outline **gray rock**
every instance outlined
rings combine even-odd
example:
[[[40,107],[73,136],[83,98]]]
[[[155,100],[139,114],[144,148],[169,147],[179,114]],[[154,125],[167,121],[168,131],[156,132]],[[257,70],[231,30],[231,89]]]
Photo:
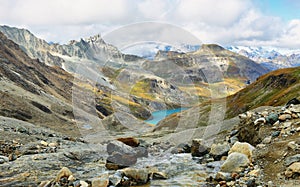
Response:
[[[137,152],[136,155],[138,157],[148,157],[148,152],[147,148],[143,147],[136,147],[135,150]]]
[[[5,156],[1,156],[0,154],[0,164],[2,164],[6,162],[9,162],[9,158]]]
[[[221,167],[221,172],[239,172],[243,171],[244,168],[250,164],[250,162],[247,156],[244,154],[236,152],[234,152],[230,154],[224,163]]]
[[[238,137],[236,136],[234,136],[230,138],[230,143],[233,144],[239,141]]]
[[[136,155],[132,154],[123,154],[115,152],[107,158],[107,160],[106,165],[105,165],[107,169],[111,170],[115,170],[120,169],[134,165],[137,161],[137,159]]]
[[[300,162],[300,154],[297,154],[286,158],[284,162],[285,166],[288,166],[295,162]]]
[[[235,135],[239,132],[238,130],[234,130],[230,132],[230,135],[231,137]]]
[[[220,160],[222,156],[224,156],[228,155],[228,153],[230,149],[230,147],[228,143],[226,142],[222,143],[224,144],[213,144],[211,147],[211,149],[209,153],[215,160]]]
[[[285,129],[291,127],[292,123],[293,122],[284,122],[282,125],[283,128]]]
[[[113,184],[111,185],[116,186],[120,184],[122,179],[122,172],[120,171],[116,171],[114,174],[109,176],[109,181]]]
[[[251,179],[248,179],[246,183],[247,187],[256,187],[257,186],[255,182],[255,179],[253,178],[249,178]]]
[[[274,124],[278,119],[278,114],[276,113],[270,113],[266,118],[266,122],[272,124]]]
[[[107,151],[109,155],[110,155],[115,152],[117,153],[124,154],[136,154],[136,151],[131,147],[119,141],[114,141],[110,142],[107,146]]]

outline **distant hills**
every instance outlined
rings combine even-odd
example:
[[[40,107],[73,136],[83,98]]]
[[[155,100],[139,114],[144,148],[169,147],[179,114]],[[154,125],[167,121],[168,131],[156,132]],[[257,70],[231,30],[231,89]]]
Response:
[[[279,48],[273,47],[261,47],[239,46],[225,46],[224,48],[235,53],[242,55],[260,64],[266,68],[270,70],[274,70],[282,68],[295,67],[300,65],[300,50]],[[130,54],[136,54],[141,57],[153,60],[157,54],[157,53],[165,51],[165,52],[174,51],[181,53],[185,53],[197,51],[201,48],[201,45],[197,45],[179,44],[176,46],[171,46],[162,44],[151,43],[141,46],[136,46],[128,49],[123,52]]]

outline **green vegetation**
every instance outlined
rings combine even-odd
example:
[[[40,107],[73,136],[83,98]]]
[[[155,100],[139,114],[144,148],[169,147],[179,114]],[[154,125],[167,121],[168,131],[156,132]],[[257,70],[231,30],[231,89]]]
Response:
[[[266,105],[275,106],[279,106],[283,105],[287,102],[293,98],[299,97],[300,93],[300,67],[295,68],[281,69],[267,74],[261,77],[254,83],[243,89],[235,94],[228,97],[227,100],[228,109],[227,110],[227,117],[233,117],[239,114],[248,110],[256,108],[260,106],[268,106]]]
[[[130,93],[132,95],[138,96],[139,97],[150,100],[154,100],[155,98],[155,96],[154,95],[150,93],[151,86],[150,83],[151,83],[149,79],[145,79],[140,81],[139,81],[131,88]]]

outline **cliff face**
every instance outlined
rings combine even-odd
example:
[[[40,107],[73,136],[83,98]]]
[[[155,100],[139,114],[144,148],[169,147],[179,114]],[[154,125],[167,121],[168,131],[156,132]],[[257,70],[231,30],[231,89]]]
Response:
[[[137,66],[141,58],[133,55],[129,55],[123,54],[115,47],[111,45],[104,42],[100,35],[96,35],[86,39],[82,39],[79,41],[72,40],[67,44],[59,45],[61,44],[49,44],[44,39],[40,39],[35,36],[29,31],[25,29],[20,29],[12,27],[4,26],[0,26],[0,31],[4,33],[7,37],[19,45],[21,48],[29,57],[38,59],[46,64],[53,66],[59,66],[69,71],[72,71],[72,68],[67,68],[70,66],[74,67],[74,63],[83,62],[92,62],[103,65],[109,63],[110,66],[133,65]]]

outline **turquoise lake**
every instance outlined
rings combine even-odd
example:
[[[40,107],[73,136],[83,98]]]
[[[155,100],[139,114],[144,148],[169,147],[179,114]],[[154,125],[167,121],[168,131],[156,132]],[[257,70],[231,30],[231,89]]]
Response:
[[[147,121],[147,123],[155,125],[160,121],[166,117],[174,113],[180,112],[189,108],[178,108],[176,109],[162,110],[156,111],[152,113],[153,118],[148,120],[145,120],[146,123]]]

